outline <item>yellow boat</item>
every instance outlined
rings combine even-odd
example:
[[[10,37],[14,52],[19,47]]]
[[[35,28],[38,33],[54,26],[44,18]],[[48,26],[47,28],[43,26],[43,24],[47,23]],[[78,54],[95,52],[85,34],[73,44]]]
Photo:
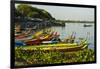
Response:
[[[38,32],[37,32],[32,36],[38,36],[42,34],[44,32],[40,31]]]
[[[64,52],[71,51],[75,51],[82,50],[88,47],[88,44],[86,40],[84,41],[82,41],[82,42],[78,44],[79,43],[65,43],[51,44],[39,45],[29,46],[25,46],[21,48],[24,50],[30,50],[39,51],[37,50],[46,51],[57,51]]]

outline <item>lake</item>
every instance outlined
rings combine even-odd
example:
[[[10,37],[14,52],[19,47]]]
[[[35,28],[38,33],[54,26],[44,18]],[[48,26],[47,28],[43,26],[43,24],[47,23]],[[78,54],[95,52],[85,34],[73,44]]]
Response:
[[[59,26],[55,27],[56,26],[49,28],[53,31],[55,31],[59,33],[60,35],[60,39],[62,39],[62,40],[66,38],[74,32],[76,37],[76,40],[74,41],[78,42],[79,40],[79,38],[86,38],[90,44],[89,44],[88,48],[94,49],[94,23],[67,23],[66,22],[65,27],[57,27]],[[84,24],[91,25],[93,26],[90,27],[84,27]]]

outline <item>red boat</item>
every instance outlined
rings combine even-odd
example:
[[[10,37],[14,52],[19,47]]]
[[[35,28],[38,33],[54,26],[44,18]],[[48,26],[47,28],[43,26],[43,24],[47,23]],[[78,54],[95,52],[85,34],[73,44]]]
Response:
[[[15,39],[20,39],[27,38],[29,35],[26,33],[21,33],[23,34],[19,34],[15,35]],[[36,36],[37,37],[41,35],[42,33],[42,31],[38,31],[40,32],[37,32],[33,35],[30,36]]]
[[[49,41],[55,37],[60,36],[56,33],[52,32],[50,35],[39,37],[35,39],[26,40],[26,42],[25,40],[26,45],[36,45],[40,44],[44,41]]]
[[[26,42],[25,41],[26,45],[37,45],[41,43],[41,41],[37,39],[33,39],[35,40],[31,40]]]

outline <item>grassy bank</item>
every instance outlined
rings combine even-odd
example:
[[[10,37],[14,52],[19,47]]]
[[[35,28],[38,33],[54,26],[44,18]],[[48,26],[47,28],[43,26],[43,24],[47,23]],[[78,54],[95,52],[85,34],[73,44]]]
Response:
[[[85,49],[80,51],[72,52],[60,52],[46,51],[42,51],[38,50],[38,51],[29,50],[25,51],[27,50],[22,50],[21,48],[17,48],[16,50],[15,48],[15,65],[17,66],[24,65],[39,64],[49,64],[64,63],[68,63],[79,62],[83,62],[94,61],[95,59],[94,55],[94,51],[90,49]]]

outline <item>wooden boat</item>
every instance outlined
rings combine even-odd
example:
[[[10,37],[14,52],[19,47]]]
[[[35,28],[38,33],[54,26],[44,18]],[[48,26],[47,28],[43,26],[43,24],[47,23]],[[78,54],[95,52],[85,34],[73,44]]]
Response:
[[[26,40],[24,41],[26,44],[27,45],[36,45],[40,44],[44,41],[50,41],[53,37],[54,39],[54,35],[55,37],[58,35],[55,35],[52,33],[48,35],[47,35],[43,37],[44,36],[33,39]]]
[[[23,35],[22,35],[15,37],[15,39],[22,39],[27,37]]]
[[[93,25],[90,25],[84,24],[84,27],[91,27]]]
[[[32,39],[32,36],[28,36],[26,37],[17,39],[19,38],[14,39],[18,41],[23,41]]]
[[[18,37],[24,37],[28,35],[24,33],[19,33],[21,34],[15,34],[16,39]]]
[[[34,40],[26,42],[25,41],[26,45],[37,45],[41,44],[41,41],[37,40]]]
[[[53,31],[51,34],[44,36],[39,37],[40,40],[43,41],[48,41],[52,39],[55,35]]]
[[[25,46],[26,44],[24,42],[20,41],[15,41],[15,46]]]
[[[42,44],[51,44],[58,43],[60,41],[43,41]]]
[[[30,35],[24,34],[20,34],[16,36],[15,35],[15,39],[22,39],[32,36]]]
[[[25,35],[26,34],[15,34],[15,37],[17,37]]]
[[[40,39],[40,37],[36,38],[32,39],[34,38],[26,40],[23,41],[27,44],[25,45],[37,45],[41,43],[43,39]]]
[[[27,46],[23,47],[23,50],[32,50],[37,51],[35,50],[39,51],[37,50],[46,51],[55,51],[66,52],[70,52],[75,51],[82,50],[88,47],[88,44],[86,40],[84,41],[83,41],[80,43],[79,44],[75,43],[65,43],[51,44],[47,44],[41,45],[35,46],[37,45],[33,46],[29,47],[31,46]]]
[[[37,37],[42,34],[42,31],[38,31],[40,32],[37,32],[33,35],[29,35],[24,33],[16,35],[15,34],[15,39],[24,39],[30,36],[32,36],[32,38]]]
[[[31,38],[36,38],[40,36],[40,34],[41,36],[43,32],[41,31],[37,32],[31,36],[33,37]]]
[[[27,41],[23,41],[27,44],[25,45],[38,45],[42,43],[42,41],[48,40],[46,39],[42,38],[44,39],[37,38],[35,39],[31,39]]]

